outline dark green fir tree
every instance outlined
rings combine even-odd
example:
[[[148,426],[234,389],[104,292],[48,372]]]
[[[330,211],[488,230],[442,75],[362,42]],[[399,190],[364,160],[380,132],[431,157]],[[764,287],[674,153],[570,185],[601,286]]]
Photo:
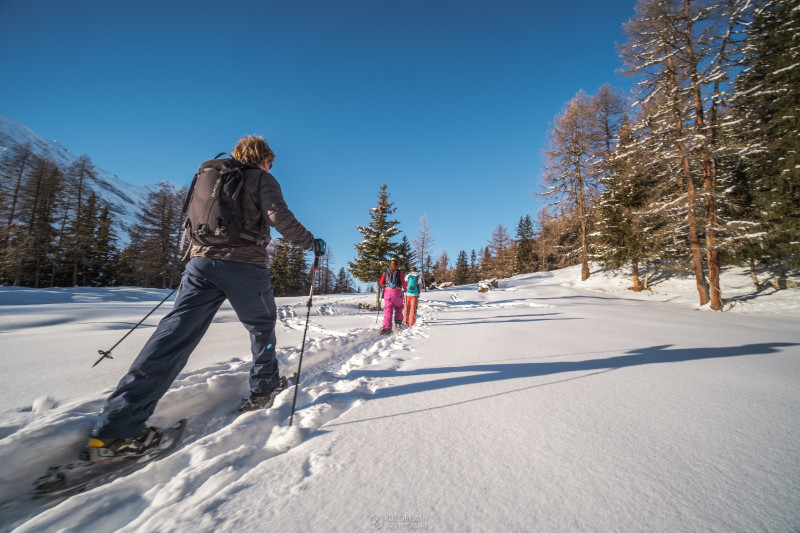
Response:
[[[365,283],[376,283],[387,266],[387,261],[389,257],[398,253],[399,245],[392,240],[399,232],[397,226],[399,222],[391,217],[396,210],[393,203],[389,201],[389,195],[386,182],[379,189],[377,206],[370,209],[371,220],[368,226],[357,226],[358,231],[362,234],[363,240],[354,246],[357,252],[356,259],[348,263],[349,270],[354,277]],[[379,296],[376,296],[376,305],[379,305]]]

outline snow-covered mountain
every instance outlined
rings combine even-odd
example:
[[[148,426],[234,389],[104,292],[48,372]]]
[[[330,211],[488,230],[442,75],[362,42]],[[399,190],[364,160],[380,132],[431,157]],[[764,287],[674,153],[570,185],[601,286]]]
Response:
[[[118,176],[94,165],[96,179],[89,186],[99,198],[108,203],[114,213],[118,228],[118,236],[123,243],[129,241],[126,228],[134,222],[140,204],[150,192],[160,187],[161,183],[142,186],[129,183],[121,179]],[[78,156],[71,153],[57,141],[45,139],[27,126],[4,115],[0,114],[0,154],[15,144],[30,143],[35,153],[40,156],[46,157],[65,169],[77,160]]]

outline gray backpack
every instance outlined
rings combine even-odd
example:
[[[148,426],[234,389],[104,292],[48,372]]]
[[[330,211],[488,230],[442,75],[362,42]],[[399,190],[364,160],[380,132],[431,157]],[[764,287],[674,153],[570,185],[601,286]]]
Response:
[[[258,243],[258,235],[252,235],[244,231],[242,208],[242,195],[244,188],[245,176],[244,169],[259,167],[242,163],[233,158],[219,159],[220,155],[228,155],[224,152],[217,155],[214,159],[204,162],[195,175],[183,206],[184,228],[193,243],[202,246],[234,246]]]

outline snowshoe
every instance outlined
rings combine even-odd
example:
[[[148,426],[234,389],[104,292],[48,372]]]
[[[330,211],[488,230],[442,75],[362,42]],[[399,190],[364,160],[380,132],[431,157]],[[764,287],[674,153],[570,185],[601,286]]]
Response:
[[[34,482],[33,496],[68,496],[94,488],[134,472],[140,468],[167,455],[181,443],[187,420],[183,419],[172,426],[162,430],[150,427],[134,439],[120,439],[109,442],[93,438],[81,453],[81,457],[97,457],[98,459],[83,460],[66,465],[50,467],[45,474]]]
[[[156,447],[160,444],[162,437],[161,431],[155,427],[149,427],[133,438],[121,439],[107,439],[91,438],[79,455],[81,460],[94,462],[127,456],[139,456],[145,453],[148,449]]]
[[[294,374],[288,378],[281,376],[279,379],[279,383],[277,387],[267,395],[252,396],[249,398],[242,399],[237,409],[238,414],[260,409],[267,409],[272,406],[276,397],[296,381],[296,374]]]

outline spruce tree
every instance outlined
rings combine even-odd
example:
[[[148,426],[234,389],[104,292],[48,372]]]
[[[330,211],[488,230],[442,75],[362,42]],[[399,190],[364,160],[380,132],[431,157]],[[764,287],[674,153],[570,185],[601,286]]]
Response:
[[[428,276],[423,278],[426,288],[435,281],[434,274],[434,264],[431,255],[426,255],[423,264],[423,271],[428,274],[425,275]]]
[[[335,281],[333,292],[337,294],[342,294],[355,292],[353,290],[352,281],[349,275],[344,267],[340,268],[340,269]]]
[[[453,282],[456,285],[464,285],[469,283],[470,270],[466,252],[463,250],[458,254],[454,271]]]
[[[397,255],[400,260],[399,268],[402,270],[407,271],[411,265],[416,265],[416,255],[413,250],[410,243],[404,234],[403,237],[397,248]]]
[[[90,250],[90,285],[97,286],[110,286],[118,284],[118,276],[117,267],[119,254],[116,243],[116,237],[109,207],[105,205],[101,209],[97,218],[97,222],[93,240]]]
[[[270,265],[269,267],[272,281],[273,291],[276,297],[289,295],[292,288],[290,258],[291,254],[290,245],[288,241],[282,237],[273,240],[271,244]]]
[[[309,292],[309,269],[304,250],[293,244],[290,244],[289,263],[289,295],[294,296],[299,296]]]
[[[379,189],[377,206],[370,209],[371,220],[368,226],[357,226],[358,231],[362,234],[363,240],[354,246],[357,252],[356,259],[348,263],[349,270],[354,277],[365,283],[376,283],[387,266],[387,259],[392,255],[397,254],[398,244],[391,240],[400,232],[397,228],[399,222],[391,217],[396,210],[393,203],[389,201],[389,195],[386,182]],[[376,296],[376,306],[379,306],[379,296]]]
[[[521,217],[516,231],[516,248],[513,260],[511,274],[517,274],[533,272],[536,270],[537,257],[534,248],[535,243],[534,238],[535,237],[533,223],[529,214],[524,217]]]
[[[747,32],[747,45],[743,59],[743,70],[736,83],[736,92],[733,100],[734,124],[739,127],[743,171],[749,183],[748,195],[761,223],[760,245],[782,272],[784,258],[794,257],[796,262],[800,252],[800,155],[800,69],[797,65],[800,58],[800,0],[769,0],[758,10]]]
[[[640,261],[647,261],[660,255],[661,250],[659,243],[664,237],[663,230],[666,223],[658,196],[658,174],[648,162],[648,151],[637,137],[633,125],[625,120],[621,129],[616,152],[610,162],[610,173],[602,178],[603,192],[598,203],[597,242],[595,256],[605,267],[617,269],[630,262],[632,273],[633,289],[638,291],[643,288],[638,275]]]

